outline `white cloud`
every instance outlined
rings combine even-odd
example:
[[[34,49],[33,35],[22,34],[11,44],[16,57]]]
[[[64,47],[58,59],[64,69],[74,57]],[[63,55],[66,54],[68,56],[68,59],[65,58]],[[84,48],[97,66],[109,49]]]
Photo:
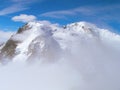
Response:
[[[113,13],[113,12],[120,9],[120,8],[119,4],[114,4],[116,5],[110,5],[99,7],[101,6],[82,6],[70,9],[65,10],[53,11],[47,12],[40,14],[41,17],[45,17],[60,18],[65,18],[69,16],[73,16],[77,15],[82,16],[86,16],[87,17],[88,16],[95,17],[99,18],[97,17],[101,15],[100,19],[111,19],[111,17],[115,19],[115,18],[119,19],[116,17],[120,17],[117,15],[120,15],[115,13],[117,12]],[[109,15],[111,14],[112,13],[113,15]],[[112,16],[114,15],[115,16],[114,17]],[[110,14],[106,14],[109,13],[110,13]],[[108,17],[110,18],[105,18]],[[117,13],[119,13],[118,11]]]
[[[88,7],[79,7],[75,8],[66,10],[54,11],[44,13],[39,16],[47,17],[58,18],[65,18],[67,14],[68,15],[76,15],[80,13],[86,15],[87,15],[89,14],[87,13],[92,14],[92,12],[89,8],[88,10]]]
[[[10,14],[17,12],[22,11],[27,9],[27,7],[25,7],[19,4],[16,4],[9,7],[5,8],[4,9],[0,11],[0,16]]]
[[[13,4],[8,5],[10,6],[5,7],[1,10],[0,11],[0,16],[6,15],[18,12],[23,11],[27,9],[29,9],[29,5],[35,3],[33,2],[37,2],[37,0],[29,0],[31,1],[27,0],[8,0],[9,3],[9,1]]]
[[[14,21],[25,22],[23,23],[32,21],[36,20],[36,17],[33,15],[20,14],[19,16],[15,16],[11,19]]]
[[[0,44],[7,41],[11,36],[14,32],[9,32],[11,31],[7,32],[0,30]]]
[[[65,15],[73,15],[77,13],[73,12],[72,12],[68,10],[60,10],[62,11],[57,11],[47,12],[40,15],[41,16],[47,17],[60,18],[65,18],[64,14]]]

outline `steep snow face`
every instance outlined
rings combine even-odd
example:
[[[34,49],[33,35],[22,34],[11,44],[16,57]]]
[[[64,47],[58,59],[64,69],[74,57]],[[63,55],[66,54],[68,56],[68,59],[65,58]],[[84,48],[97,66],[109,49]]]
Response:
[[[17,40],[22,42],[18,44],[16,48],[16,55],[13,60],[16,61],[16,60],[20,60],[19,57],[22,60],[26,60],[31,57],[35,57],[39,56],[39,58],[44,56],[44,58],[48,57],[50,60],[51,57],[55,57],[59,55],[54,53],[56,52],[60,52],[62,50],[66,50],[69,46],[70,49],[70,43],[77,41],[78,38],[91,38],[93,37],[98,38],[96,30],[94,25],[89,24],[84,22],[80,22],[76,24],[76,23],[65,26],[68,28],[61,28],[56,26],[49,23],[35,22],[31,22],[26,25],[30,28],[29,29],[24,31],[21,33],[17,34],[12,37],[12,39]],[[58,51],[59,49],[60,51]]]
[[[13,54],[15,54],[13,58],[13,62],[14,61],[22,60],[25,61],[33,57],[39,58],[47,58],[52,59],[56,57],[62,55],[60,54],[64,54],[67,52],[73,52],[80,46],[82,49],[84,45],[87,47],[94,47],[95,43],[100,43],[97,45],[109,46],[109,48],[112,47],[116,48],[116,50],[120,49],[120,36],[113,33],[107,30],[98,28],[93,24],[85,22],[78,22],[66,25],[67,26],[61,27],[57,25],[53,24],[49,23],[51,22],[42,21],[44,22],[39,21],[37,22],[30,22],[23,27],[14,35],[9,39],[18,42],[13,46],[16,46],[15,49]],[[8,47],[9,50],[9,45],[7,45]],[[58,54],[57,52],[59,52],[59,55]],[[12,44],[11,46],[13,47]]]
[[[39,22],[31,22],[27,24],[30,29],[26,31],[25,31],[22,33],[16,35],[11,38],[16,39],[17,39],[21,41],[22,42],[18,44],[16,48],[16,52],[17,54],[14,58],[13,60],[15,61],[19,59],[20,60],[19,58],[21,58],[21,60],[26,60],[30,57],[34,57],[36,56],[37,52],[38,52],[39,55],[37,55],[38,56],[40,57],[48,55],[49,56],[53,54],[53,51],[56,52],[54,51],[59,49],[59,45],[54,39],[52,36],[52,31],[54,27],[52,25],[48,24],[49,25]],[[50,47],[55,47],[53,48]],[[32,56],[34,55],[35,55],[35,56]],[[55,48],[56,47],[58,48]]]
[[[76,35],[83,38],[88,39],[90,39],[90,41],[94,39],[98,40],[100,42],[107,44],[109,46],[111,46],[117,49],[120,48],[120,35],[118,35],[109,31],[110,30],[102,29],[101,29],[97,27],[93,24],[85,22],[77,22],[75,23],[74,23],[67,25],[65,29],[68,30],[70,30],[71,35]],[[112,45],[110,45],[114,43],[113,42],[117,44]]]

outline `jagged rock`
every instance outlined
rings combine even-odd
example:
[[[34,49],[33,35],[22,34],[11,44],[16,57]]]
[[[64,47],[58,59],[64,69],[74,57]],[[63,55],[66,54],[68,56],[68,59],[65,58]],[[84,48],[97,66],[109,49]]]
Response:
[[[18,34],[30,29],[31,27],[27,24],[29,23],[26,24],[22,27],[19,28],[17,32]]]
[[[12,58],[15,54],[15,50],[18,42],[13,40],[9,39],[5,45],[1,50],[1,55],[2,53],[3,57],[7,57]]]

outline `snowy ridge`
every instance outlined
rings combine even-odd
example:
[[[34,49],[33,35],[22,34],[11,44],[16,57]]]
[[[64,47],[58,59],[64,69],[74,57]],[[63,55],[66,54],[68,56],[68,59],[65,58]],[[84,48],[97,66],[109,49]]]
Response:
[[[51,24],[50,22],[43,21],[39,21],[37,22],[30,22],[26,25],[27,29],[20,33],[17,33],[10,38],[14,41],[16,41],[18,42],[14,52],[15,54],[13,58],[13,61],[17,61],[19,59],[26,61],[28,59],[32,57],[41,58],[50,58],[52,59],[58,56],[57,51],[60,52],[62,51],[63,52],[67,50],[71,50],[70,48],[74,46],[73,44],[75,43],[82,44],[89,42],[95,42],[106,43],[111,46],[111,44],[114,42],[118,44],[112,46],[118,49],[118,46],[120,49],[120,35],[118,35],[107,30],[102,29],[98,28],[93,24],[85,22],[78,22],[66,25],[67,26],[61,27],[55,24]],[[36,53],[38,54],[35,54]]]

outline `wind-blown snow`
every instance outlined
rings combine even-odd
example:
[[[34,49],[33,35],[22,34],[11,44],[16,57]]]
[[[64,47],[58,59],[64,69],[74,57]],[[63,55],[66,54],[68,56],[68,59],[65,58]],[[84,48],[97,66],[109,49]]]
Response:
[[[68,25],[63,28],[58,26],[59,25],[54,25],[48,22],[44,21],[45,22],[31,22],[27,24],[31,27],[29,30],[22,32],[24,33],[17,34],[12,37],[13,40],[17,40],[22,42],[18,44],[18,45],[16,49],[17,54],[13,59],[14,63],[12,62],[11,61],[8,65],[2,66],[0,68],[0,90],[119,90],[120,88],[119,84],[120,82],[120,70],[119,72],[120,64],[120,35],[118,35],[107,30],[98,28],[94,25],[86,22],[81,22],[73,23]],[[33,54],[33,52],[37,54],[36,55],[32,57],[32,62],[29,62],[29,57],[29,56]],[[24,61],[28,61],[28,62],[24,62]]]

